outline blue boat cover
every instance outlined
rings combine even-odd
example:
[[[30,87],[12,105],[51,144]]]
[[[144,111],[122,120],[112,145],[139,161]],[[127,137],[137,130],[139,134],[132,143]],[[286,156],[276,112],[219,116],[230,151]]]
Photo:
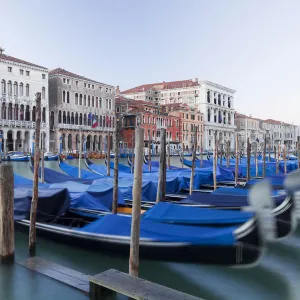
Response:
[[[185,204],[198,204],[209,205],[217,207],[240,207],[249,206],[248,199],[248,194],[244,193],[250,191],[248,190],[229,188],[221,188],[224,192],[224,194],[210,193],[212,194],[198,192],[194,192],[185,199],[179,202]],[[285,200],[286,196],[284,195],[273,195],[273,199],[277,207]],[[229,193],[232,191],[230,194],[226,194],[225,190]],[[218,188],[215,192],[219,190]]]
[[[14,174],[14,185],[15,187],[20,186],[27,186],[32,188],[33,186],[33,180],[23,177],[15,173]],[[45,183],[39,183],[38,186],[41,187],[48,187],[49,185]]]
[[[240,224],[244,223],[254,216],[254,212],[248,212],[233,210],[222,210],[206,208],[201,208],[189,206],[184,206],[177,204],[162,202],[160,202],[147,211],[142,215],[143,219],[151,220],[156,222],[169,223],[181,224],[208,225],[217,225]]]
[[[67,189],[57,189],[39,188],[38,195],[37,220],[42,222],[47,221],[53,220],[61,215],[69,209],[70,202],[69,195]],[[17,220],[25,219],[29,219],[30,215],[31,202],[32,198],[32,188],[24,187],[15,187],[14,192],[14,219]]]
[[[178,225],[159,223],[148,220],[141,219],[140,226],[140,239],[147,239],[158,242],[178,242],[199,245],[233,245],[235,242],[234,230],[238,227],[234,226],[216,228],[210,227]],[[116,215],[107,215],[77,230],[85,232],[114,236],[117,238],[118,236],[130,238],[131,232],[131,217]]]

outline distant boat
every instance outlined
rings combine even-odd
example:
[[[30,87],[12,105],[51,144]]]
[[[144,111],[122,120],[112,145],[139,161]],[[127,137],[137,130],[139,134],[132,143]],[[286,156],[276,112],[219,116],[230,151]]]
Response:
[[[23,152],[19,152],[11,151],[7,153],[6,158],[7,161],[29,161],[29,156],[24,154]]]
[[[45,152],[44,155],[44,159],[47,160],[51,161],[58,160],[59,155],[57,154],[52,153],[54,152]]]

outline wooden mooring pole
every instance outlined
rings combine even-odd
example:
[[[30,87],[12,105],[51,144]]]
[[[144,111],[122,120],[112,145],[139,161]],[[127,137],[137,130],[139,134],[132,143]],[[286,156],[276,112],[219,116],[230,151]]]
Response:
[[[200,134],[200,153],[201,151],[200,156],[200,166],[202,169],[203,165],[203,145],[202,134]]]
[[[157,195],[156,202],[164,201],[165,199],[166,176],[166,129],[162,128],[160,132],[161,133],[160,154],[159,174],[159,178],[157,190]]]
[[[150,130],[148,130],[148,167],[150,173],[151,171],[151,141]]]
[[[111,149],[110,138],[110,132],[108,132],[107,140],[108,138],[107,143],[108,148],[107,151],[107,176],[110,176],[110,152],[111,154],[110,149]]]
[[[250,179],[250,166],[251,150],[251,143],[250,145],[249,136],[247,139],[247,181],[251,180]]]
[[[143,152],[144,144],[144,129],[140,127],[136,128],[135,151],[136,157],[135,161],[134,174],[134,180],[132,193],[133,195],[132,221],[131,224],[131,241],[130,246],[129,269],[129,273],[130,275],[138,277],[139,269],[139,250],[140,228],[140,221],[141,205],[142,183]]]
[[[227,168],[229,168],[230,162],[230,141],[227,141],[226,146],[226,164]]]
[[[44,132],[42,132],[41,137],[41,182],[44,183]]]
[[[235,152],[236,156],[235,165],[235,182],[237,185],[238,179],[238,153],[239,155],[238,148],[238,135],[236,132],[235,147]]]
[[[192,157],[192,165],[191,172],[190,183],[190,187],[189,194],[191,195],[193,192],[194,181],[195,165],[196,154],[197,144],[197,129],[195,126],[194,141]]]
[[[298,156],[297,155],[298,161],[298,169],[300,169],[300,139],[298,136],[297,148],[297,152]]]
[[[81,167],[82,151],[82,133],[80,130],[80,147],[79,152],[78,167],[78,178],[81,178]]]
[[[115,131],[113,136],[114,138],[113,144],[114,150],[114,178],[113,195],[112,212],[113,214],[117,214],[118,200],[118,174],[119,154],[119,133],[120,129],[118,117],[116,117],[115,120]]]
[[[36,217],[38,201],[38,183],[39,175],[40,149],[40,135],[41,113],[41,93],[36,93],[36,110],[35,133],[35,140],[34,161],[34,165],[33,188],[33,195],[31,204],[30,217],[30,222],[29,243],[29,254],[34,257],[36,250]]]
[[[170,149],[171,151],[170,143],[170,139],[168,142],[168,170],[170,170]]]
[[[284,150],[283,154],[284,166],[284,174],[286,175],[287,174],[287,170],[286,157],[286,145],[284,145],[284,149],[283,152]]]
[[[5,164],[1,164],[0,167],[0,263],[7,263],[14,262],[14,253],[15,249],[14,234],[14,180],[13,169],[12,165]]]
[[[278,174],[279,170],[280,155],[280,146],[278,142],[278,148],[277,159],[275,155],[276,161],[276,174]]]
[[[257,158],[258,154],[257,151],[257,147],[258,147],[256,143],[256,147],[254,151],[255,161],[255,177],[258,177],[258,156]]]
[[[266,176],[266,143],[267,139],[265,134],[264,141],[263,156],[263,172],[262,177],[265,178]]]
[[[217,188],[217,180],[216,176],[217,168],[218,150],[217,133],[218,132],[215,132],[214,145],[214,152],[213,169],[213,176],[214,190],[218,189]]]

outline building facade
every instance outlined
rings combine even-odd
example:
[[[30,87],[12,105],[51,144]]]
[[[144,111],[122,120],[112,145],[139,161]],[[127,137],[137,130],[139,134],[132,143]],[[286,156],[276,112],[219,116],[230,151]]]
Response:
[[[2,149],[4,152],[11,151],[22,151],[29,152],[31,149],[35,129],[36,109],[36,93],[40,92],[42,97],[41,102],[42,109],[41,114],[41,131],[44,137],[44,144],[45,150],[49,150],[49,116],[48,93],[48,69],[17,58],[12,57],[4,54],[2,49],[0,49],[0,101],[0,127],[3,133],[3,138]]]
[[[86,146],[88,151],[101,151],[106,150],[108,134],[114,132],[115,116],[115,90],[114,86],[98,82],[70,72],[59,68],[49,72],[49,95],[50,117],[50,149],[59,149],[60,138],[62,138],[62,149],[69,151],[78,151],[80,146],[80,133],[84,139],[86,139]],[[95,120],[97,125],[92,127]]]
[[[142,100],[151,102],[157,104],[169,104],[182,103],[186,104],[192,108],[198,110],[203,113],[204,130],[203,139],[203,150],[212,150],[214,147],[214,137],[216,132],[220,145],[230,140],[231,147],[234,148],[234,135],[235,131],[234,116],[234,98],[235,90],[207,81],[200,81],[196,78],[187,80],[149,84],[143,85],[121,92],[122,96],[138,100]]]

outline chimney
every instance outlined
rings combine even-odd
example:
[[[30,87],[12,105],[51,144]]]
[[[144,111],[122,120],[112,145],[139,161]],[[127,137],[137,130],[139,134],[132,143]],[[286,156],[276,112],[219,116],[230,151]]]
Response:
[[[119,86],[116,86],[116,95],[119,95],[120,93],[120,91]]]

